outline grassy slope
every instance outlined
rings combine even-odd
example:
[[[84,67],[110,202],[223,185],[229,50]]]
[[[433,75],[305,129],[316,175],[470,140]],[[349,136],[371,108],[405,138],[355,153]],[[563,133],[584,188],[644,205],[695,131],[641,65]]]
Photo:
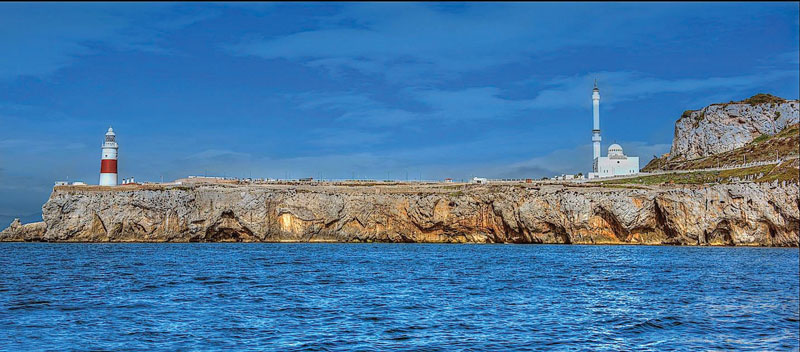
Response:
[[[795,159],[777,165],[775,164],[751,167],[747,168],[717,171],[701,171],[685,173],[675,173],[645,176],[634,178],[615,180],[604,182],[604,184],[640,184],[647,185],[670,184],[694,184],[717,183],[727,183],[734,182],[738,180],[748,180],[757,182],[786,181],[797,181],[800,176],[800,160]]]
[[[685,170],[709,168],[717,167],[719,165],[729,165],[740,164],[744,161],[749,162],[757,161],[774,160],[777,152],[777,156],[782,157],[797,156],[800,143],[800,129],[798,124],[794,124],[789,126],[779,133],[773,136],[763,135],[755,139],[743,147],[726,152],[702,158],[685,161],[670,161],[665,158],[660,158],[654,159],[643,168],[642,171],[649,172],[657,170]]]

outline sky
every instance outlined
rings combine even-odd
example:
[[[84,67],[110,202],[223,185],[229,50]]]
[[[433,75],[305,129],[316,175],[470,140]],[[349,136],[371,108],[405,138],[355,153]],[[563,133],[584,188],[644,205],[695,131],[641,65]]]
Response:
[[[194,174],[260,178],[397,179],[539,178],[564,173],[587,173],[591,168],[591,89],[595,78],[601,91],[602,154],[611,143],[620,143],[626,154],[640,157],[642,167],[655,156],[669,151],[676,119],[686,110],[765,93],[798,99],[800,25],[798,3],[356,3],[0,3],[0,222],[13,217],[36,219],[56,180],[99,182],[100,148],[106,129],[113,125],[119,144],[119,178],[135,177],[137,181],[171,180]]]

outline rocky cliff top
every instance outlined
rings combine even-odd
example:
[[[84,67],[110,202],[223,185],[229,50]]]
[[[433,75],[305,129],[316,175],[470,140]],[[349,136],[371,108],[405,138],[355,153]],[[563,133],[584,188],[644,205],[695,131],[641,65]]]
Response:
[[[671,159],[689,160],[725,152],[742,147],[762,135],[775,135],[791,125],[796,124],[800,121],[800,103],[796,100],[787,100],[767,94],[759,94],[742,101],[722,104],[713,104],[698,110],[688,110],[676,121],[674,138],[670,154]]]
[[[84,186],[56,187],[43,209],[44,222],[26,225],[16,223],[0,234],[2,241],[107,242],[375,242],[574,243],[593,244],[606,243],[797,246],[800,223],[797,204],[797,183],[773,182],[720,185],[664,186],[573,186],[549,184],[445,185],[372,185],[368,186],[322,185],[218,185],[110,187]]]

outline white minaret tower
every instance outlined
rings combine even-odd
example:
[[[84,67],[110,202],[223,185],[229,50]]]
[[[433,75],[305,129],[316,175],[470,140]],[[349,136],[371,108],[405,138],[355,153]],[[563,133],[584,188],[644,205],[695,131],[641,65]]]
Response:
[[[599,117],[599,105],[600,97],[599,90],[595,79],[594,89],[592,94],[593,108],[593,128],[592,132],[593,154],[593,172],[597,172],[597,161],[600,156],[601,150],[600,122]]]
[[[110,126],[105,136],[105,140],[102,147],[101,171],[100,176],[99,185],[104,186],[117,186],[117,169],[118,149],[118,145],[116,142],[116,137],[113,130]]]

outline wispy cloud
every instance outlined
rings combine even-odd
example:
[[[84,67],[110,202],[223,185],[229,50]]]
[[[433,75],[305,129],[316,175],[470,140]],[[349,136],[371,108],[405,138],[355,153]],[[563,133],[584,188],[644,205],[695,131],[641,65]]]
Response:
[[[418,114],[402,109],[393,107],[389,104],[378,100],[364,93],[350,92],[330,93],[311,92],[285,96],[296,104],[299,109],[307,111],[319,111],[332,113],[337,121],[344,123],[358,123],[363,126],[394,126],[405,123],[418,118]]]
[[[226,47],[229,52],[271,59],[285,59],[324,69],[335,76],[342,76],[348,69],[370,75],[378,75],[396,83],[422,82],[465,75],[469,72],[507,64],[528,62],[535,58],[572,48],[621,48],[635,46],[640,50],[658,49],[660,43],[669,42],[686,35],[697,35],[694,31],[730,23],[731,6],[717,5],[715,11],[693,4],[671,4],[667,6],[640,6],[636,4],[518,4],[514,3],[488,4],[475,3],[459,4],[458,9],[430,4],[375,4],[358,3],[342,5],[338,12],[319,17],[317,27],[283,35],[253,36]],[[755,13],[769,8],[753,6],[748,10]],[[699,21],[702,25],[686,26]]]
[[[187,160],[219,160],[242,159],[248,159],[252,156],[248,153],[237,152],[229,150],[213,149],[209,149],[193,154],[189,155],[184,158]]]
[[[34,152],[63,151],[86,149],[87,145],[80,143],[73,142],[61,143],[56,141],[52,141],[35,139],[30,139],[15,138],[11,139],[4,139],[0,140],[0,150],[13,151],[23,148],[29,153]]]
[[[744,91],[749,92],[754,88],[780,80],[798,76],[798,72],[790,70],[780,70],[757,74],[722,77],[684,78],[667,79],[655,77],[644,73],[631,71],[601,72],[554,78],[540,83],[545,87],[526,106],[530,108],[542,109],[575,108],[590,109],[591,105],[587,98],[587,88],[591,86],[596,78],[599,82],[603,104],[607,108],[613,108],[615,104],[646,98],[665,93],[679,93],[712,92],[723,89],[730,94]],[[710,100],[707,104],[715,102]]]
[[[216,13],[211,9],[201,9],[197,11],[181,11],[172,15],[169,11],[177,6],[173,4],[137,4],[43,3],[13,3],[2,5],[0,13],[0,46],[5,51],[0,57],[0,78],[11,78],[24,75],[39,76],[47,75],[73,63],[77,57],[97,52],[97,46],[102,45],[120,50],[133,50],[154,53],[167,53],[171,50],[158,45],[158,40],[164,31],[173,30],[213,17]]]
[[[355,145],[364,147],[387,143],[389,134],[385,132],[374,132],[343,128],[329,128],[316,130],[314,134],[318,136],[310,141],[313,144],[324,147],[329,147],[350,146]]]
[[[305,93],[291,96],[301,109],[333,112],[340,121],[351,121],[372,125],[391,125],[414,121],[441,121],[497,120],[510,119],[525,115],[537,116],[536,112],[558,109],[591,110],[590,92],[594,80],[599,79],[604,108],[612,108],[618,104],[646,98],[665,93],[714,93],[723,89],[728,95],[743,92],[751,93],[754,88],[779,80],[798,76],[798,71],[772,71],[761,74],[721,77],[662,79],[639,72],[620,71],[616,72],[600,72],[564,77],[558,77],[542,81],[534,79],[527,80],[523,85],[540,87],[533,97],[528,99],[513,99],[508,97],[509,93],[492,86],[452,89],[411,88],[403,90],[401,94],[428,108],[423,111],[408,111],[378,100],[366,94],[354,92],[330,93]],[[717,102],[709,100],[705,104]]]
[[[323,19],[320,28],[280,36],[251,39],[227,47],[230,51],[243,55],[252,55],[271,59],[282,58],[301,61],[313,66],[325,66],[335,73],[346,67],[369,74],[393,75],[405,79],[479,69],[523,60],[530,55],[572,46],[610,44],[633,37],[658,36],[655,26],[647,26],[648,17],[674,9],[656,9],[644,10],[625,5],[617,6],[614,15],[617,19],[639,24],[637,33],[609,27],[601,21],[591,21],[602,9],[589,5],[566,5],[558,7],[547,4],[532,6],[524,4],[467,4],[456,12],[425,4],[347,4],[340,12]],[[558,16],[567,8],[573,16]],[[583,35],[570,35],[579,32]]]

